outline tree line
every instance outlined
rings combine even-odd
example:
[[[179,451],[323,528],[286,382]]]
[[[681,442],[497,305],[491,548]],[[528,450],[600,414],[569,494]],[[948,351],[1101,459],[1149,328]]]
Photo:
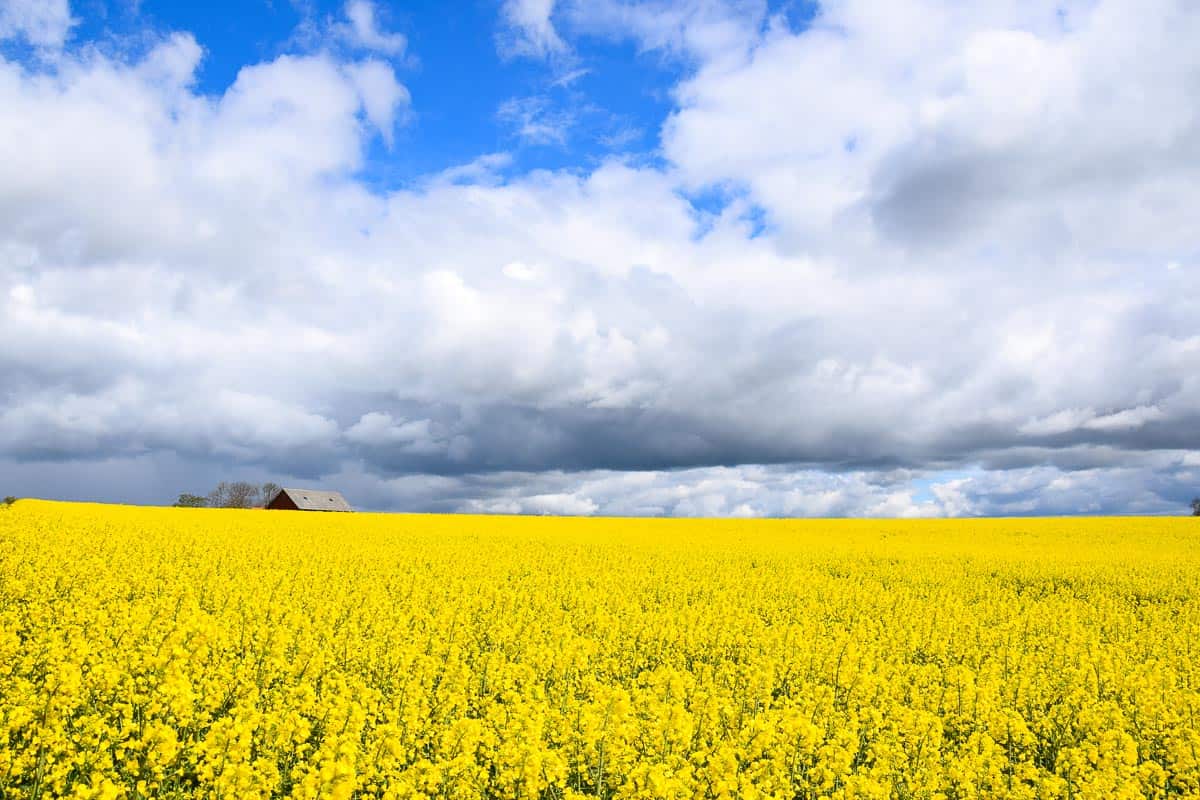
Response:
[[[189,493],[181,493],[173,506],[178,507],[235,508],[251,508],[263,506],[272,499],[281,487],[272,482],[257,484],[244,481],[222,481],[206,495],[200,495]]]

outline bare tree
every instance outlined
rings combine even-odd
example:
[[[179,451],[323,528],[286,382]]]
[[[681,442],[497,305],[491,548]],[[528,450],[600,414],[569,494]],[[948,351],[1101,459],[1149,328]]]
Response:
[[[214,508],[251,508],[258,503],[260,487],[254,484],[244,481],[234,481],[230,482],[222,481],[208,494],[207,505]]]
[[[229,507],[229,498],[230,494],[228,482],[222,481],[212,490],[208,494],[206,500],[206,505],[210,507],[219,508]]]
[[[271,501],[281,488],[280,486],[272,482],[267,482],[261,485],[260,505],[265,505]]]

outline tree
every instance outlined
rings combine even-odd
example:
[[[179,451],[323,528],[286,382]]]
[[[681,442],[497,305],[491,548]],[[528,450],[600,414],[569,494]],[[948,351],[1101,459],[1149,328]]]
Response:
[[[244,481],[236,481],[230,482],[222,481],[217,486],[208,496],[207,503],[210,508],[250,508],[257,504],[260,489],[257,485]]]
[[[19,499],[14,496],[6,496],[3,500],[3,504],[6,506],[11,506]]]
[[[176,501],[173,505],[176,507],[205,507],[207,504],[207,499],[203,496],[187,493],[181,493]]]
[[[1191,506],[1193,514],[1191,515],[1200,517],[1200,496],[1192,500]]]
[[[209,507],[216,508],[250,508],[263,505],[271,500],[280,487],[271,481],[258,485],[245,481],[236,481],[230,482],[222,481],[209,494],[203,503]]]

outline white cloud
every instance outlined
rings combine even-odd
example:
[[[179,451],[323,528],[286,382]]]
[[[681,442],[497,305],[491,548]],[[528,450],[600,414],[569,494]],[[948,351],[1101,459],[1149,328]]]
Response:
[[[618,128],[611,133],[599,137],[599,142],[606,147],[615,150],[619,150],[627,147],[637,141],[643,138],[645,132],[638,128],[631,126],[624,126]]]
[[[514,280],[523,281],[529,281],[537,278],[537,269],[518,261],[513,261],[505,265],[502,269],[504,275]]]
[[[452,461],[460,461],[468,455],[470,442],[466,437],[456,434],[446,425],[426,418],[409,420],[397,419],[386,413],[370,412],[362,416],[359,421],[346,430],[345,437],[348,441],[360,447],[381,451],[394,456],[397,452],[415,456],[442,456]]]
[[[549,98],[545,96],[536,95],[522,98],[512,98],[502,103],[497,112],[497,118],[512,129],[514,135],[527,144],[540,145],[565,145],[571,129],[577,122],[577,116],[574,110],[554,107]]]
[[[371,412],[362,416],[359,421],[346,431],[346,436],[349,440],[362,444],[393,444],[397,443],[408,444],[428,438],[430,421],[426,419],[410,421],[395,421],[389,413]]]
[[[598,504],[589,498],[580,496],[576,493],[564,493],[539,494],[513,499],[480,500],[469,503],[464,510],[474,513],[506,513],[568,515],[578,516],[595,514],[599,508]]]
[[[0,41],[12,38],[21,38],[34,47],[56,50],[62,47],[71,29],[76,22],[71,15],[68,0],[3,0],[0,4]]]
[[[1125,430],[1139,428],[1149,422],[1165,419],[1167,415],[1159,407],[1152,406],[1141,406],[1123,410],[1091,419],[1084,423],[1085,427],[1096,430]]]
[[[407,46],[407,39],[403,34],[386,32],[380,29],[376,13],[376,7],[371,0],[348,0],[344,9],[348,24],[343,25],[340,29],[344,39],[356,47],[382,53],[392,57],[403,56]]]
[[[1044,248],[1047,238],[1072,241],[1092,226],[1103,226],[1107,241],[1146,242],[1152,234],[1142,206],[1151,195],[1173,196],[1183,185],[1158,167],[1181,146],[1195,116],[1184,110],[1192,93],[1186,76],[1197,60],[1172,44],[1198,32],[1194,14],[1164,1],[1140,11],[1116,2],[1064,6],[1065,31],[1053,7],[980,2],[954,7],[911,0],[880,7],[878,3],[842,2],[825,6],[811,28],[797,33],[776,29],[764,36],[743,64],[712,58],[677,89],[680,107],[664,130],[664,149],[688,181],[700,185],[729,180],[746,185],[776,223],[802,236],[874,235],[951,244],[970,226],[978,233],[963,246],[1009,241],[1013,235]],[[1158,223],[1159,245],[1183,244],[1182,217]],[[1116,177],[1133,192],[1120,198],[1100,188]],[[1127,53],[1132,69],[1114,67]],[[1179,28],[1164,27],[1167,18],[1175,18]],[[1106,92],[1121,101],[1099,102]]]
[[[1140,405],[1135,407],[1109,413],[1098,415],[1091,409],[1064,409],[1044,417],[1030,421],[1020,426],[1019,432],[1026,435],[1039,436],[1062,434],[1081,429],[1100,431],[1120,431],[1137,429],[1148,423],[1166,419],[1168,415],[1159,407],[1152,405]]]
[[[644,3],[625,0],[577,0],[568,4],[563,11],[577,29],[589,33],[619,38],[630,37],[643,49],[661,51],[669,55],[714,66],[728,67],[742,62],[759,37],[767,14],[767,4],[761,0],[648,0]]]
[[[1035,436],[1041,436],[1059,434],[1075,430],[1091,422],[1094,418],[1094,412],[1090,409],[1062,409],[1046,416],[1025,423],[1018,429],[1020,433]]]
[[[549,85],[553,87],[560,88],[570,87],[579,80],[592,72],[590,68],[584,68],[580,67],[571,69],[555,77],[551,80]]]
[[[177,90],[191,85],[195,78],[195,73],[203,58],[203,50],[190,33],[174,33],[151,50],[145,59],[138,67],[138,72],[152,84],[156,83],[168,89]]]
[[[504,152],[496,152],[482,155],[465,164],[453,166],[431,177],[430,184],[442,183],[446,184],[465,183],[496,185],[502,181],[501,172],[512,164],[513,160],[511,154]]]
[[[501,15],[505,25],[498,37],[497,45],[500,53],[506,57],[520,57],[545,58],[565,55],[570,48],[559,35],[552,20],[556,0],[504,0],[501,7]]]
[[[346,72],[358,90],[366,117],[378,130],[390,148],[393,141],[393,134],[397,112],[408,108],[410,97],[407,89],[397,81],[391,67],[384,63],[376,60],[370,60],[346,66]]]

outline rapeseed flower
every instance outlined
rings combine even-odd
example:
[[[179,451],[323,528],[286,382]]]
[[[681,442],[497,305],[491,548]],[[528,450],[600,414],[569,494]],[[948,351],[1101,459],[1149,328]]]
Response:
[[[50,798],[508,798],[512,800],[807,798],[1200,798],[1200,547],[1200,527],[1188,519],[1076,519],[920,521],[676,521],[274,513],[129,507],[23,501],[0,513],[0,796]]]

